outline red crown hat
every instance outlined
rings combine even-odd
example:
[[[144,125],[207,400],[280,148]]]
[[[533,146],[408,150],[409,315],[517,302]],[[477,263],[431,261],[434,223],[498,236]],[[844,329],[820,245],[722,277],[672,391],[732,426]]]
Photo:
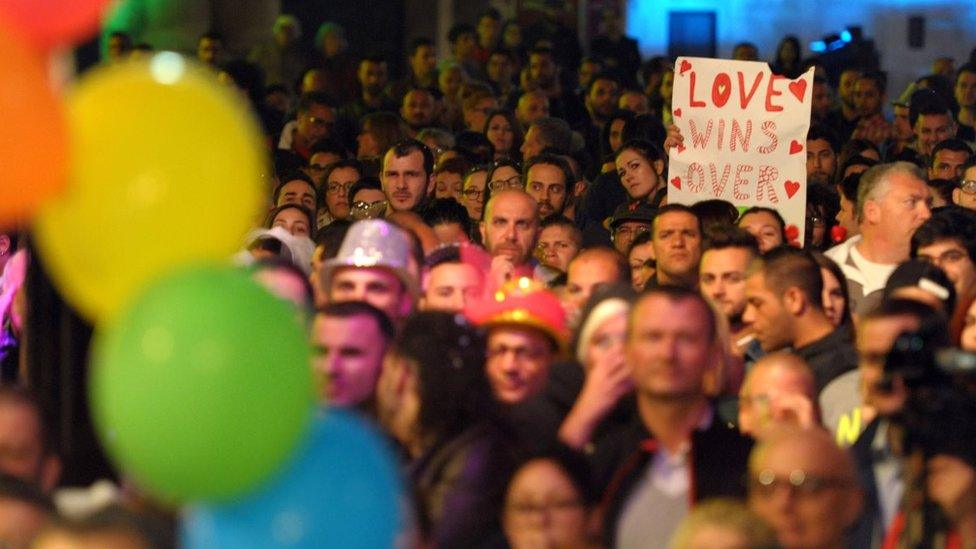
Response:
[[[555,342],[560,351],[565,350],[569,338],[565,312],[557,296],[542,284],[526,277],[522,277],[507,283],[486,299],[473,302],[463,311],[471,322],[477,325],[488,327],[500,325],[511,325],[531,327],[541,331]]]

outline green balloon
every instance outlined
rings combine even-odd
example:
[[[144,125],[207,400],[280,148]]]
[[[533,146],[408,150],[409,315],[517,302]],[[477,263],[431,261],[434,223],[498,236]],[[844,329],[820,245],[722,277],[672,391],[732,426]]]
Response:
[[[171,501],[229,501],[252,490],[281,468],[305,435],[315,405],[306,334],[292,306],[268,293],[241,271],[228,268],[204,267],[166,278],[153,285],[122,314],[96,332],[92,357],[91,399],[97,433],[113,458],[138,485],[156,496]]]

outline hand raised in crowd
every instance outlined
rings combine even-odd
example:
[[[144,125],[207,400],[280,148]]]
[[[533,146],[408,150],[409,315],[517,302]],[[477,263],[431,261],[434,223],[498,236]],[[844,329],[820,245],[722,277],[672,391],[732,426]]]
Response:
[[[664,148],[666,152],[671,148],[676,147],[683,144],[684,139],[678,126],[672,123],[667,127],[667,136],[664,142]]]
[[[579,397],[560,428],[559,438],[570,447],[578,449],[583,447],[590,441],[593,431],[618,402],[621,398],[633,390],[633,381],[630,369],[625,362],[623,355],[617,353],[599,357],[588,373]]]

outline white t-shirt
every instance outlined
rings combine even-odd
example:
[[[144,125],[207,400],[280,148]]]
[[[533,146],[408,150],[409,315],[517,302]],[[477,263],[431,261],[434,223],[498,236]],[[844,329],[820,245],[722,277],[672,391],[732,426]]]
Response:
[[[863,285],[863,295],[867,295],[873,292],[884,288],[889,277],[897,267],[897,264],[884,264],[872,262],[868,260],[861,254],[856,246],[850,247],[850,256],[857,268],[862,274],[864,280]]]

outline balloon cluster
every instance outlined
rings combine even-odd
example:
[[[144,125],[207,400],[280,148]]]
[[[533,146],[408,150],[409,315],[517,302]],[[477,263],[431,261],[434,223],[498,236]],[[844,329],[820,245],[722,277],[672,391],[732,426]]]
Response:
[[[7,138],[0,138],[0,164],[6,168],[0,190],[0,227],[30,225],[43,264],[67,301],[95,324],[90,395],[97,433],[122,472],[143,490],[166,502],[194,505],[185,529],[190,544],[211,547],[321,546],[325,543],[353,546],[390,546],[400,516],[397,477],[390,452],[377,435],[353,418],[334,411],[317,418],[305,331],[290,305],[272,296],[229,262],[247,230],[261,217],[267,156],[254,117],[239,94],[218,83],[213,72],[171,52],[96,68],[76,82],[63,98],[50,79],[47,63],[53,49],[71,45],[93,34],[110,0],[0,0],[0,111]]]

